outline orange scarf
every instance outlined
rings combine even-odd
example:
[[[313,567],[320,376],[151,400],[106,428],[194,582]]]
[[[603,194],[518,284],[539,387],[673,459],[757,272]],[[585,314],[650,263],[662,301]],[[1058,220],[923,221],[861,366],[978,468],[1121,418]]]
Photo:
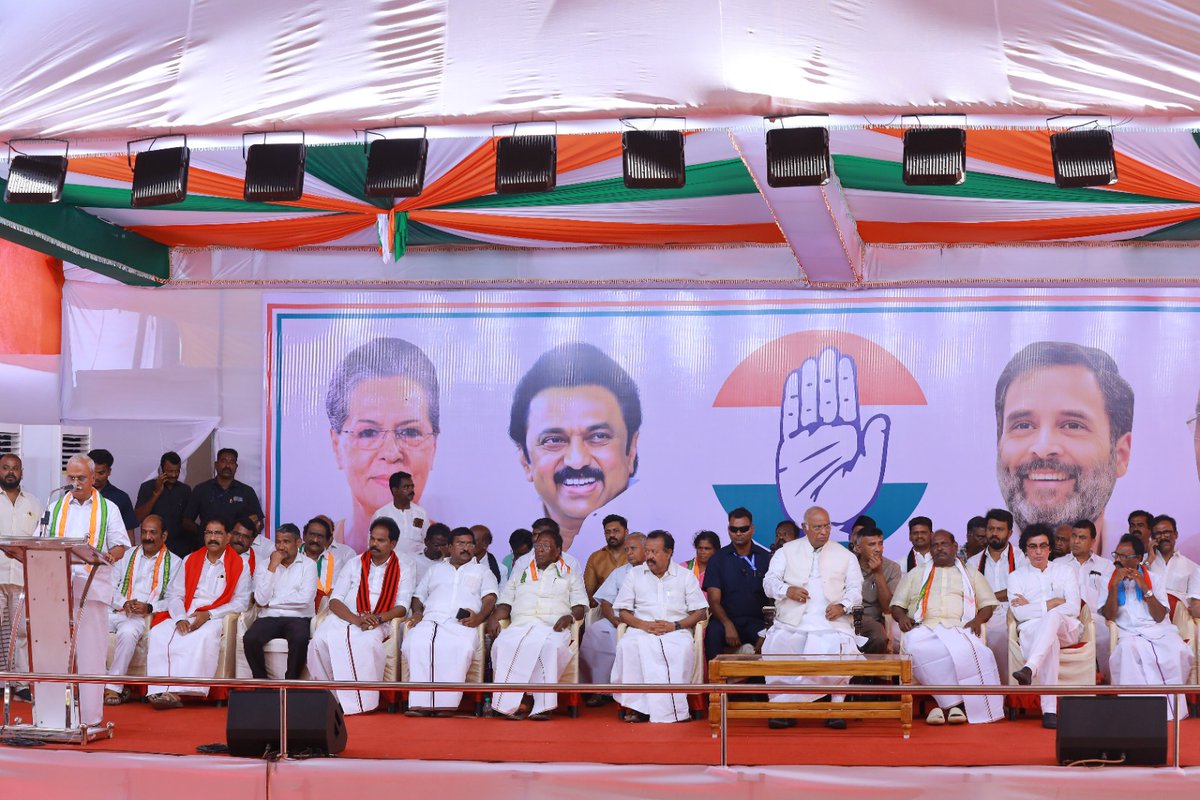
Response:
[[[193,614],[203,612],[227,604],[231,600],[241,576],[243,565],[242,557],[227,545],[223,555],[225,571],[225,588],[221,595],[212,602],[191,612]],[[203,563],[207,557],[206,548],[194,552],[186,558],[184,565],[185,592],[184,603],[186,613],[193,602],[203,568]],[[152,627],[167,619],[170,615],[165,611],[155,612],[152,622]]]

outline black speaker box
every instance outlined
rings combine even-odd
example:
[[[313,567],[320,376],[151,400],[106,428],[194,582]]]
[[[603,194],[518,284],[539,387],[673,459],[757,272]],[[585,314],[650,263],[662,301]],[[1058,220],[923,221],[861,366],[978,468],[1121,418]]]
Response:
[[[327,690],[289,690],[287,694],[288,729],[288,753],[295,754],[304,752],[332,754],[341,752],[346,748],[347,736],[342,710],[333,693]],[[280,732],[279,692],[275,690],[234,690],[229,693],[226,735],[230,756],[261,757],[269,750],[278,751]]]
[[[1156,766],[1167,764],[1167,698],[1151,696],[1065,696],[1059,699],[1056,744],[1057,761],[1061,764],[1090,759],[1123,760],[1123,764]]]

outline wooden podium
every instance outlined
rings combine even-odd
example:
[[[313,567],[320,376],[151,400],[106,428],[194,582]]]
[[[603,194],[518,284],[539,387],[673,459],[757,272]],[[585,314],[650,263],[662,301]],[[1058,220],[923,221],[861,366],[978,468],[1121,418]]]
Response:
[[[29,629],[28,641],[30,670],[34,673],[71,674],[76,672],[75,648],[76,630],[81,617],[80,608],[91,586],[90,574],[79,599],[74,596],[72,567],[77,564],[95,565],[105,563],[103,555],[85,541],[78,539],[29,537],[2,540],[0,551],[24,563],[25,592]],[[85,726],[80,723],[78,685],[71,683],[36,683],[31,686],[33,697],[33,720],[30,724],[10,717],[9,692],[5,691],[1,734],[53,742],[82,743],[112,736],[111,726]]]

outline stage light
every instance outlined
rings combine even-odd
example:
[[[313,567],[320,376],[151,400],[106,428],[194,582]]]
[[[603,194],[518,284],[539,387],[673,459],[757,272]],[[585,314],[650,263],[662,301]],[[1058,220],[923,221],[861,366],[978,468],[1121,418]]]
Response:
[[[495,189],[498,194],[545,192],[552,191],[556,185],[557,151],[555,135],[522,135],[499,138],[496,145],[496,166]]]
[[[1113,137],[1111,131],[1106,129],[1088,129],[1084,130],[1070,130],[1052,134],[1050,140],[1055,180],[1056,185],[1060,188],[1076,188],[1111,185],[1117,182]]]
[[[157,206],[182,202],[186,199],[190,153],[185,136],[181,146],[156,150],[148,149],[138,153],[135,160],[131,154],[132,146],[140,142],[149,141],[152,147],[156,139],[135,140],[127,145],[127,155],[132,164],[133,174],[131,206],[136,208]]]
[[[912,128],[905,130],[903,140],[903,182],[907,185],[956,185],[965,181],[965,151],[966,131],[960,128]]]
[[[775,128],[767,131],[766,140],[767,162],[767,184],[773,188],[803,186],[818,186],[828,183],[831,173],[828,129],[823,127],[798,127],[794,128]]]
[[[65,140],[55,139],[32,139],[28,140],[14,140],[39,145],[51,142],[63,145],[63,155],[29,155],[15,148],[13,140],[9,142],[9,174],[5,191],[5,203],[56,203],[61,201],[68,167],[67,153],[70,145]]]
[[[367,163],[365,182],[365,194],[370,197],[415,197],[422,193],[425,176],[429,141],[423,136],[419,138],[378,139],[368,144]],[[368,136],[373,132],[367,131]]]
[[[244,198],[247,202],[297,201],[302,197],[305,173],[305,145],[303,141],[296,143],[263,143],[251,145],[246,153],[246,168]],[[250,135],[262,135],[265,139],[266,134],[245,134]]]
[[[631,189],[671,189],[684,187],[686,180],[683,131],[677,130],[632,130],[623,132],[622,137],[624,186]]]

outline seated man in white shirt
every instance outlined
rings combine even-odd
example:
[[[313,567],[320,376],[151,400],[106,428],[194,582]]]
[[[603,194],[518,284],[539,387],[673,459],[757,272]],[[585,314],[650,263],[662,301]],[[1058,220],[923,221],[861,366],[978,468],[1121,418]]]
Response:
[[[494,683],[556,683],[571,659],[570,638],[573,620],[582,620],[589,604],[582,576],[568,568],[562,558],[562,540],[559,534],[544,531],[534,540],[535,559],[521,574],[514,573],[501,592],[498,605],[489,623],[489,631],[495,639],[492,650]],[[537,692],[528,700],[521,692],[497,691],[493,698],[493,710],[515,719],[548,720],[557,703],[557,693]],[[500,622],[511,619],[511,625],[500,632]]]
[[[1166,598],[1160,598],[1161,589],[1154,585],[1152,576],[1143,565],[1144,543],[1136,534],[1125,534],[1121,539],[1114,554],[1117,563],[1102,610],[1104,617],[1115,622],[1118,629],[1116,646],[1111,656],[1110,665],[1113,685],[1166,685],[1186,683],[1192,666],[1193,656],[1169,618]],[[1169,718],[1173,718],[1174,702],[1167,705]],[[1180,704],[1181,718],[1187,715],[1186,704]]]
[[[627,534],[623,547],[627,563],[614,568],[595,593],[593,598],[598,605],[600,617],[586,626],[580,645],[581,680],[585,683],[610,683],[615,658],[617,625],[620,621],[615,612],[613,606],[624,581],[632,569],[645,563],[645,535],[635,532]],[[592,695],[585,703],[590,707],[599,707],[611,701],[609,695]]]
[[[128,550],[115,569],[117,583],[109,619],[109,632],[115,634],[115,645],[107,674],[114,676],[126,675],[138,644],[147,633],[147,617],[154,613],[156,603],[160,610],[165,609],[168,593],[173,583],[181,580],[183,559],[170,552],[165,545],[167,534],[163,521],[158,515],[151,514],[142,521],[140,529],[140,546]],[[118,705],[128,700],[129,694],[122,684],[109,684],[105,686],[104,701],[106,705]]]
[[[1054,531],[1047,525],[1036,523],[1027,526],[1021,535],[1020,546],[1029,562],[1009,575],[1007,584],[1010,607],[1017,622],[1018,642],[1026,663],[1011,676],[1019,685],[1056,685],[1058,681],[1060,651],[1062,647],[1077,644],[1083,631],[1079,618],[1081,604],[1075,570],[1066,560],[1050,561]],[[1052,694],[1041,695],[1042,727],[1050,729],[1057,728],[1057,696]]]
[[[1097,527],[1089,520],[1083,519],[1072,523],[1069,550],[1069,555],[1061,560],[1075,569],[1081,599],[1089,608],[1094,617],[1100,613],[1107,597],[1109,582],[1114,570],[1113,562],[1096,554],[1094,550],[1097,539]],[[1110,675],[1109,664],[1110,638],[1107,625],[1095,624],[1097,659],[1099,670],[1106,678]]]
[[[855,634],[850,610],[862,602],[862,572],[858,559],[840,544],[830,542],[831,526],[829,514],[822,508],[814,506],[805,511],[803,525],[804,537],[785,544],[773,556],[763,583],[764,593],[776,601],[776,615],[763,643],[763,655],[837,655],[857,659],[862,657],[859,648],[867,640]],[[849,683],[849,675],[801,677],[769,676],[768,684],[820,684]],[[776,694],[769,697],[772,702],[811,702],[819,698],[803,694]],[[797,724],[793,718],[774,718],[767,723],[773,728],[787,728]],[[826,719],[826,726],[835,729],[845,729],[844,719]],[[835,695],[832,700],[839,703],[845,696]]]
[[[230,545],[229,524],[218,517],[205,522],[203,533],[204,548],[193,552],[184,560],[182,580],[175,581],[168,592],[166,609],[154,615],[148,645],[147,672],[151,676],[212,677],[216,671],[225,617],[247,610],[251,591],[250,573],[243,560]],[[151,685],[147,700],[159,711],[182,706],[180,695],[208,696],[208,687]]]
[[[999,674],[994,656],[983,638],[987,622],[999,605],[982,573],[964,566],[957,558],[957,545],[951,532],[940,530],[933,534],[931,548],[932,562],[909,571],[901,581],[893,597],[891,611],[902,633],[901,652],[912,656],[914,676],[918,683],[928,685],[1000,686]],[[932,725],[992,722],[1003,717],[1003,698],[997,695],[934,695],[936,706],[925,719]]]
[[[419,585],[427,572],[435,565],[441,562],[449,555],[451,530],[445,523],[434,523],[426,530],[424,542],[424,549],[413,558],[414,570],[414,587]]]
[[[1152,522],[1151,536],[1154,546],[1150,556],[1148,568],[1152,578],[1159,589],[1176,602],[1187,603],[1192,618],[1200,618],[1200,566],[1176,550],[1178,534],[1175,520],[1166,514],[1155,517]]]
[[[630,569],[613,606],[628,629],[617,644],[612,677],[612,683],[669,683],[684,684],[691,681],[695,666],[694,627],[707,617],[708,602],[693,574],[673,560],[674,540],[670,533],[656,529],[646,536],[644,564]],[[691,720],[686,697],[680,694],[622,692],[615,697],[625,709],[624,721],[666,723]]]
[[[326,518],[318,516],[309,521],[305,526],[303,532],[303,555],[315,564],[316,574],[316,590],[313,606],[314,613],[320,611],[322,601],[331,595],[337,579],[346,566],[358,560],[359,556],[346,546],[332,542],[333,528]]]
[[[406,615],[412,594],[414,570],[410,561],[396,552],[400,531],[394,520],[388,517],[379,517],[372,521],[368,534],[368,550],[348,564],[335,581],[329,604],[329,615],[317,629],[310,642],[306,663],[315,680],[362,681],[382,681],[386,662],[385,642],[390,637],[392,620]],[[375,690],[338,690],[336,694],[346,715],[372,711],[378,706],[379,692]]]
[[[288,523],[276,530],[275,547],[267,562],[254,575],[254,598],[260,609],[258,615],[243,637],[245,657],[255,679],[268,679],[264,647],[272,639],[284,639],[289,644],[285,679],[298,680],[305,667],[313,609],[313,597],[317,582],[316,563],[300,554],[300,537],[298,527]]]
[[[413,616],[402,644],[402,651],[408,665],[410,680],[414,682],[464,682],[477,648],[479,628],[491,614],[497,598],[498,587],[494,576],[486,564],[474,560],[474,535],[469,528],[462,527],[452,530],[449,558],[430,567],[413,595]],[[439,692],[418,691],[410,693],[408,716],[450,716],[461,702],[462,692]]]

